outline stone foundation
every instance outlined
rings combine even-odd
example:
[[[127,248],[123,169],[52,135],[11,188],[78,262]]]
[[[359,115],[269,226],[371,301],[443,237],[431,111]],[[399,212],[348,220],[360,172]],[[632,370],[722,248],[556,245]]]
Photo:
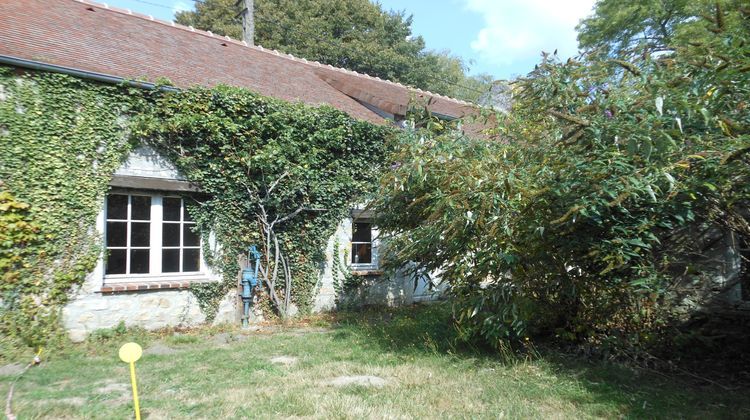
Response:
[[[153,330],[173,326],[195,326],[205,323],[205,316],[202,312],[194,295],[188,290],[166,290],[164,291],[146,291],[112,294],[91,293],[81,294],[71,301],[63,310],[64,325],[72,341],[81,341],[97,329],[116,327],[122,321],[127,326],[138,326],[149,330]],[[234,293],[230,293],[222,301],[213,323],[235,322]]]

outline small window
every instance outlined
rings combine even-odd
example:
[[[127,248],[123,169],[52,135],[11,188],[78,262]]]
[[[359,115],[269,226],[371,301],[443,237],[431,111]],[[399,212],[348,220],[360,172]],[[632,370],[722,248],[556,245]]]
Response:
[[[187,212],[184,199],[180,197],[170,197],[157,195],[111,194],[107,197],[106,210],[105,242],[107,250],[107,257],[105,263],[105,275],[156,275],[164,273],[195,273],[201,271],[201,243],[200,236],[196,231],[196,225]]]
[[[354,222],[352,225],[352,239],[351,262],[353,264],[372,264],[372,223],[366,222]]]

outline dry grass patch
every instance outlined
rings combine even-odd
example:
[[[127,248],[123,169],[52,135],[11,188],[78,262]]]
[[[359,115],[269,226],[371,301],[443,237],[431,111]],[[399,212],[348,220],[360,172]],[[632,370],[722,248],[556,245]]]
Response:
[[[168,354],[145,354],[137,366],[144,418],[302,418],[317,419],[340,418],[610,418],[709,417],[740,418],[750,416],[748,392],[727,392],[714,388],[702,388],[613,366],[566,361],[554,355],[532,359],[500,359],[493,355],[459,351],[447,344],[445,320],[438,306],[412,313],[403,311],[379,319],[377,313],[356,314],[323,330],[317,324],[309,335],[296,326],[249,334],[228,328],[180,332],[176,335],[135,333],[66,349],[27,373],[18,385],[13,408],[20,418],[129,418],[132,414],[127,367],[117,359],[117,349],[124,342],[134,340],[155,348],[162,346],[177,350]],[[384,386],[363,386],[356,383],[330,386],[337,377],[373,376],[385,380]],[[0,390],[6,389],[11,377],[0,377]],[[294,363],[273,363],[275,357]]]

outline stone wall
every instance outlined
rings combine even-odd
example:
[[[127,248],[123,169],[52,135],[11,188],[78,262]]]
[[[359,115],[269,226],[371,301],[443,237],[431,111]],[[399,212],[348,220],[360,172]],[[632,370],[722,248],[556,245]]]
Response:
[[[221,281],[220,276],[207,267],[199,274],[175,276],[148,276],[138,279],[105,278],[102,260],[81,287],[76,291],[63,311],[63,322],[72,340],[79,341],[97,329],[112,328],[123,322],[128,326],[139,326],[150,330],[173,326],[194,326],[204,323],[206,319],[199,306],[195,296],[187,289],[192,282]],[[326,260],[322,267],[318,290],[313,306],[313,312],[334,310],[341,306],[376,305],[400,305],[432,300],[439,297],[441,291],[432,289],[426,279],[421,279],[415,284],[413,278],[402,271],[386,275],[379,268],[379,258],[380,242],[377,238],[377,230],[373,230],[373,241],[372,262],[350,268],[361,274],[361,284],[357,288],[348,290],[344,295],[337,285],[341,278],[334,278],[333,261],[337,257],[343,267],[349,267],[352,231],[352,218],[347,218],[340,223],[334,235],[329,239],[326,251]],[[167,180],[185,180],[176,169],[151,148],[142,146],[134,150],[114,175]],[[237,322],[236,292],[232,291],[223,299],[214,323]],[[105,229],[103,210],[97,221],[97,230],[103,234]],[[217,246],[213,235],[209,235],[209,247],[214,250]],[[129,290],[140,288],[147,290]]]
[[[99,262],[80,288],[74,292],[69,303],[63,310],[63,323],[71,338],[75,341],[83,340],[86,336],[97,329],[112,328],[123,322],[128,326],[139,326],[150,330],[173,326],[193,326],[205,323],[205,316],[202,312],[195,297],[186,287],[193,282],[220,281],[220,276],[207,267],[200,274],[175,276],[169,275],[143,277],[136,282],[126,282],[122,279],[105,279],[103,258]],[[184,179],[171,164],[149,147],[142,146],[135,149],[114,175],[129,176],[167,180],[180,180]],[[231,293],[223,299],[214,322],[235,322],[235,293]],[[104,235],[105,225],[102,202],[102,208],[96,222],[96,229],[100,234]],[[157,288],[147,290],[106,292],[138,287]],[[209,247],[215,249],[217,245],[213,238],[209,238]]]
[[[417,281],[415,286],[414,278],[403,270],[399,270],[394,273],[386,273],[381,270],[380,263],[380,255],[383,245],[377,237],[378,231],[373,229],[373,263],[365,266],[349,267],[348,261],[350,256],[350,252],[352,232],[352,218],[347,218],[340,223],[335,233],[328,241],[326,252],[326,261],[321,271],[320,286],[313,307],[314,312],[334,310],[341,306],[384,305],[389,306],[395,306],[435,300],[440,297],[445,288],[440,286],[431,286],[428,278],[422,278]],[[333,271],[334,258],[338,258],[342,267],[348,267],[352,271],[358,273],[361,280],[360,286],[346,291],[337,290],[336,283],[341,281],[340,275],[336,280]]]
[[[142,145],[132,150],[125,162],[115,171],[114,175],[133,176],[174,180],[185,180],[185,177],[178,171],[174,165],[149,146]]]
[[[93,291],[86,292],[82,289],[63,310],[64,325],[72,341],[81,341],[97,329],[112,328],[123,322],[128,326],[136,326],[151,330],[174,326],[195,326],[205,323],[205,316],[200,309],[194,295],[188,290],[143,291],[112,294],[104,294]],[[214,323],[235,322],[234,294],[229,294],[222,301]]]
[[[205,318],[194,295],[187,289],[163,289],[108,293],[101,292],[108,285],[104,282],[103,266],[101,262],[63,310],[63,321],[71,340],[80,341],[97,329],[112,328],[123,322],[128,326],[137,326],[151,330],[174,326],[195,326],[205,323]],[[345,306],[380,305],[395,306],[434,300],[440,297],[442,289],[429,287],[427,279],[419,279],[416,289],[413,278],[402,271],[387,275],[377,269],[379,244],[376,239],[372,265],[358,268],[363,273],[361,285],[338,297],[332,270],[334,254],[346,266],[349,253],[352,224],[352,218],[347,218],[340,223],[336,232],[330,239],[326,251],[326,261],[321,271],[320,283],[313,307],[314,312],[332,311]],[[214,323],[235,323],[237,311],[235,304],[236,292],[232,291],[222,300]],[[219,281],[218,277],[212,274],[209,281]]]

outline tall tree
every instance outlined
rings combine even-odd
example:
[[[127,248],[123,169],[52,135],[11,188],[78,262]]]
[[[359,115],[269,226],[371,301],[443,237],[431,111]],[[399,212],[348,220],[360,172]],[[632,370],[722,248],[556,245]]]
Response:
[[[468,75],[469,67],[461,58],[453,55],[447,50],[442,51],[430,51],[425,53],[422,59],[422,65],[415,68],[414,72],[423,71],[426,80],[424,84],[418,87],[438,93],[480,104],[482,97],[487,95],[493,82],[492,76],[485,74],[473,76]]]
[[[624,2],[619,0],[601,0],[596,3],[594,12],[590,17],[583,19],[578,27],[578,40],[581,47],[588,50],[596,49],[605,54],[613,56],[629,56],[636,52],[641,52],[645,49],[649,51],[661,51],[669,49],[676,28],[679,24],[698,17],[699,7],[691,11],[689,0],[637,0]]]
[[[476,100],[486,89],[489,76],[470,77],[466,74],[467,66],[462,60],[447,53],[426,51],[423,37],[413,35],[411,29],[412,17],[402,12],[386,11],[378,4],[365,0],[255,0],[255,42],[260,45],[312,60],[356,71],[467,100]],[[177,12],[175,22],[241,39],[242,31],[235,0],[206,0],[196,3],[196,11]]]

